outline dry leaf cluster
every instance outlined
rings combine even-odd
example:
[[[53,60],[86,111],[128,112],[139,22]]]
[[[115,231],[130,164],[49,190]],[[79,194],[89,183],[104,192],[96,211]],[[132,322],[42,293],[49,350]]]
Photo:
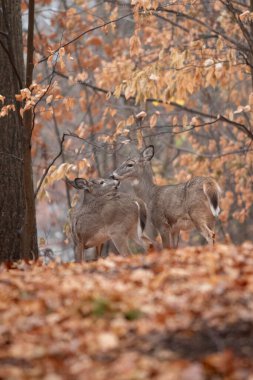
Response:
[[[129,258],[113,257],[93,263],[78,264],[51,262],[46,266],[40,261],[32,265],[23,261],[8,268],[0,266],[0,380],[42,379],[49,380],[108,380],[141,380],[145,379],[168,380],[251,380],[253,376],[253,244],[245,242],[240,248],[230,245],[218,245],[214,248],[187,248],[176,251],[167,251]]]

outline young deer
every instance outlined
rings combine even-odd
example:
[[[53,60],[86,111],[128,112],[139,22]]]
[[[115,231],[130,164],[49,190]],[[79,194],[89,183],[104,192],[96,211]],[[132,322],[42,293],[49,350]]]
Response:
[[[141,200],[137,200],[129,195],[120,193],[117,191],[119,184],[119,180],[105,179],[98,179],[86,180],[81,178],[77,178],[73,181],[67,182],[79,190],[83,190],[83,200],[81,205],[71,210],[70,214],[72,235],[75,247],[75,257],[76,261],[81,262],[83,257],[83,250],[92,247],[96,246],[96,259],[100,256],[102,244],[111,239],[119,253],[124,256],[131,254],[128,244],[128,239],[131,239],[144,248],[141,238],[142,232],[145,227],[147,213],[145,203]]]
[[[174,185],[159,186],[153,183],[153,179],[150,162],[154,154],[154,147],[151,145],[139,154],[128,159],[114,171],[111,177],[118,180],[131,179],[135,194],[147,203],[148,215],[147,224],[153,224],[152,239],[158,231],[161,235],[163,248],[177,248],[179,238],[180,230],[190,230],[195,227],[209,243],[214,243],[215,236],[214,229],[215,219],[218,215],[220,211],[219,204],[219,199],[221,191],[217,182],[210,177],[194,177],[185,183]]]

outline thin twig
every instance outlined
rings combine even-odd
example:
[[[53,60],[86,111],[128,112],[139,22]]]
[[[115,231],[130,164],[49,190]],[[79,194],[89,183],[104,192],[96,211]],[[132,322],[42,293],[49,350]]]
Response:
[[[70,41],[69,41],[58,48],[52,53],[40,60],[38,63],[41,63],[45,61],[50,57],[55,54],[63,47],[63,48],[75,42],[82,37],[87,34],[98,29],[100,29],[106,26],[119,21],[123,19],[132,15],[133,15],[133,12],[129,13],[116,19],[109,21],[101,25],[94,27],[83,32]]]
[[[37,188],[34,195],[34,198],[36,198],[41,187],[49,171],[49,170],[56,161],[62,154],[63,150],[63,144],[65,140],[66,137],[73,137],[83,141],[88,144],[96,147],[100,149],[105,149],[102,147],[90,142],[86,139],[82,138],[77,135],[73,133],[64,133],[62,136],[61,140],[59,141],[60,149],[60,150],[54,158],[53,158],[48,166],[45,171],[40,180]]]
[[[35,110],[37,106],[42,99],[46,96],[49,91],[51,87],[52,83],[55,73],[55,69],[58,61],[59,55],[59,53],[57,53],[57,56],[54,64],[53,69],[49,77],[50,77],[49,83],[46,90],[38,100],[35,104],[33,108],[33,115],[32,124],[30,140],[32,138],[32,134],[35,126],[35,121],[36,115]],[[60,44],[60,46],[58,50],[60,49],[63,36],[63,34],[62,33]]]
[[[61,147],[61,140],[60,133],[58,125],[56,116],[53,107],[53,123],[55,132],[59,146]],[[69,189],[65,183],[66,191],[67,203],[69,210],[71,207],[71,202]],[[66,161],[64,150],[64,148],[62,148],[62,153],[61,157],[62,159],[62,163],[65,163]]]
[[[249,152],[253,152],[253,149],[244,148],[223,153],[212,154],[206,153],[198,153],[186,148],[178,147],[177,147],[172,144],[167,144],[167,146],[176,150],[179,151],[189,154],[191,154],[200,158],[217,159],[221,157],[237,154],[244,154]],[[147,138],[153,137],[153,135],[148,135],[144,136],[144,139]]]
[[[253,133],[243,124],[237,122],[233,120],[229,119],[222,115],[215,115],[202,112],[198,110],[183,106],[173,101],[170,101],[166,103],[161,99],[152,98],[148,98],[145,102],[155,102],[161,104],[168,104],[172,106],[180,109],[189,113],[201,116],[207,118],[228,123],[228,124],[232,125],[243,132],[244,133],[252,140],[253,140]],[[99,87],[83,81],[78,81],[78,83],[87,87],[95,91],[107,94],[112,91],[110,91]],[[135,101],[135,97],[130,97],[130,98],[126,100],[125,96],[122,92],[119,96],[127,101]],[[62,77],[63,78],[68,79],[68,76],[56,71],[55,74]]]
[[[35,104],[33,108],[33,118],[32,123],[31,134],[30,139],[32,138],[32,134],[35,126],[35,121],[36,115],[35,110],[38,104],[39,104],[49,91],[51,87],[52,82],[54,77],[54,68],[51,74],[50,73],[51,77],[49,83],[46,90],[38,100]]]
[[[63,150],[63,144],[65,140],[65,137],[69,135],[64,133],[61,139],[60,146],[60,150],[56,156],[53,159],[50,163],[48,167],[46,169],[44,173],[41,178],[37,188],[35,192],[34,196],[35,200],[41,187],[43,183],[45,178],[47,175],[49,171],[49,170],[56,161],[61,155]]]
[[[250,49],[246,46],[237,41],[230,37],[222,31],[217,30],[208,25],[207,23],[192,16],[188,14],[170,9],[165,9],[164,7],[160,6],[155,10],[151,12],[157,13],[155,12],[164,12],[168,14],[172,14],[185,18],[194,22],[202,26],[211,31],[219,36],[220,36],[241,50],[246,52],[250,52]]]

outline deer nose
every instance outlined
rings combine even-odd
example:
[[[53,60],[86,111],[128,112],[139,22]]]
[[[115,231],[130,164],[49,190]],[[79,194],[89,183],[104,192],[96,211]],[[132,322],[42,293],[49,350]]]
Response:
[[[120,180],[116,179],[115,180],[115,188],[117,189],[120,185]]]
[[[115,172],[113,172],[110,176],[109,178],[117,180],[121,177],[119,176],[117,176],[119,175]]]

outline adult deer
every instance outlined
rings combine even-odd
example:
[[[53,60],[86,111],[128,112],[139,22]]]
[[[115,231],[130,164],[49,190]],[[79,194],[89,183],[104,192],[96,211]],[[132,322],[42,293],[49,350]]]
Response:
[[[75,257],[76,261],[81,262],[83,258],[83,250],[92,247],[96,247],[96,258],[100,257],[102,244],[111,239],[116,248],[121,255],[126,256],[131,254],[128,244],[129,239],[133,240],[144,249],[144,245],[141,239],[142,232],[145,227],[147,213],[145,203],[141,200],[137,200],[131,196],[124,194],[118,192],[119,180],[105,179],[98,179],[86,180],[81,178],[77,178],[73,181],[68,180],[68,183],[79,190],[83,190],[83,200],[81,205],[71,210],[70,214],[72,235],[75,247]]]
[[[137,196],[146,201],[148,212],[148,222],[154,225],[153,235],[156,229],[160,234],[162,239],[163,248],[176,248],[178,244],[180,230],[190,230],[195,227],[207,241],[209,243],[214,243],[215,236],[214,229],[215,220],[220,211],[219,204],[219,199],[221,191],[217,182],[210,177],[194,177],[189,181],[175,185],[158,186],[154,183],[151,169],[150,162],[154,155],[154,148],[151,144],[139,154],[128,159],[119,166],[113,173],[111,177],[118,180],[131,179],[133,188]]]

